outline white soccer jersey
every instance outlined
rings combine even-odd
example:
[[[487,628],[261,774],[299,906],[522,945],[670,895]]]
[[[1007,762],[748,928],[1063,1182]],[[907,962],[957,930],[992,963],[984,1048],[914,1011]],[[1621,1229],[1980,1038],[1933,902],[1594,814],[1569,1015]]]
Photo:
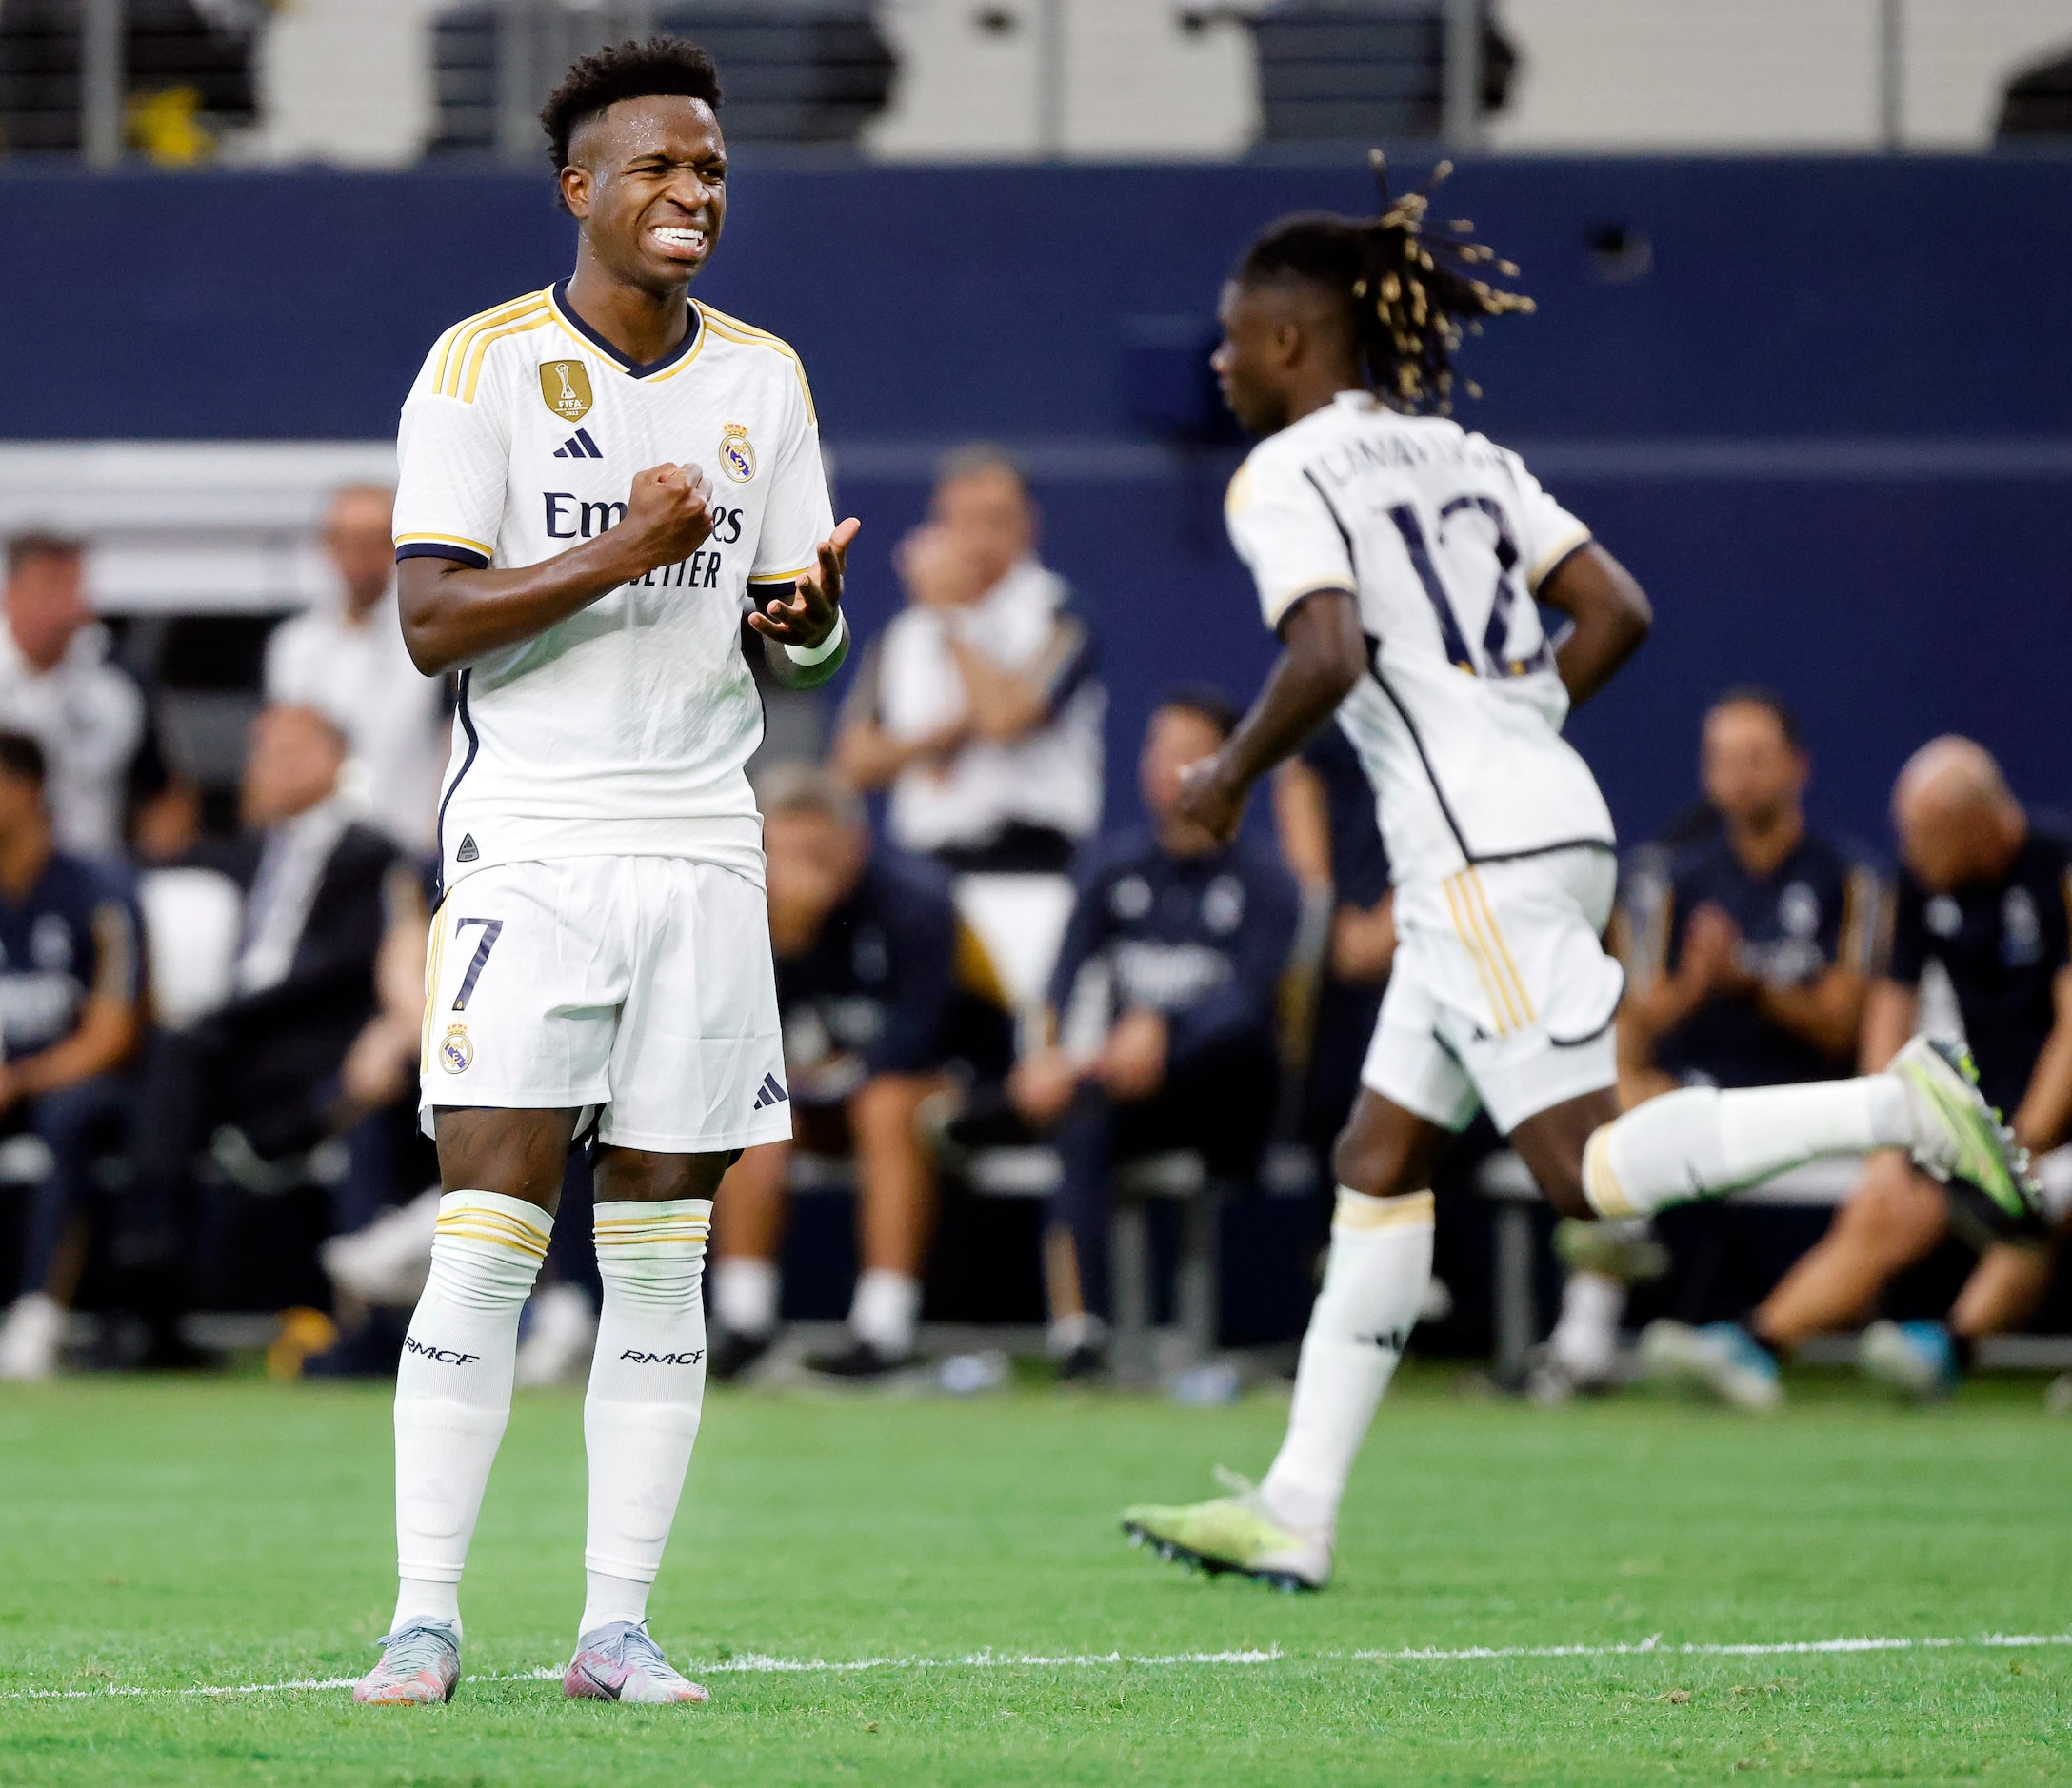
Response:
[[[761,737],[761,704],[740,643],[750,583],[786,584],[809,567],[833,525],[810,395],[797,355],[782,341],[695,302],[686,341],[662,362],[635,367],[587,328],[566,302],[565,282],[472,318],[447,332],[433,348],[403,409],[395,524],[398,556],[443,555],[474,566],[520,566],[547,560],[623,518],[633,474],[665,462],[700,465],[711,483],[716,528],[704,548],[616,589],[528,642],[487,656],[463,671],[438,837],[445,882],[497,864],[596,854],[672,856],[714,863],[762,882],[761,827],[744,767]]]
[[[1568,705],[1533,597],[1544,576],[1591,536],[1541,488],[1517,455],[1444,419],[1401,415],[1365,393],[1346,392],[1255,447],[1231,485],[1225,510],[1232,541],[1255,576],[1266,623],[1274,628],[1304,595],[1328,587],[1356,592],[1372,666],[1338,712],[1376,790],[1380,822],[1396,882],[1442,878],[1470,864],[1533,855],[1578,844],[1613,844],[1611,819],[1589,768],[1560,734]]]

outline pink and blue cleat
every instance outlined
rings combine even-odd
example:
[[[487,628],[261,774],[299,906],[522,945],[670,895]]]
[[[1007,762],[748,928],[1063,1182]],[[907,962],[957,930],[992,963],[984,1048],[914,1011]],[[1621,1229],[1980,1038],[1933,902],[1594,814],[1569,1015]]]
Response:
[[[604,1625],[582,1636],[563,1681],[564,1695],[572,1699],[590,1699],[638,1704],[704,1703],[710,1699],[708,1692],[673,1669],[642,1624],[623,1621]]]
[[[352,1688],[354,1703],[378,1705],[443,1703],[450,1700],[459,1678],[459,1632],[455,1627],[438,1621],[417,1621],[406,1625],[378,1641],[385,1648],[381,1661]]]

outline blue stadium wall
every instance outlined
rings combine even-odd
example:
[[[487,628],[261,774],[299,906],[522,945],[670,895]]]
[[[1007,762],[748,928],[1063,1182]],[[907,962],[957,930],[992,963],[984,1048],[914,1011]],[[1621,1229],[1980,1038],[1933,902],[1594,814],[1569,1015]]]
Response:
[[[1689,796],[1696,714],[1708,694],[1740,680],[1774,685],[1806,713],[1822,817],[1876,844],[1892,770],[1922,738],[1954,727],[1982,736],[2037,800],[2072,808],[2065,705],[2072,616],[2065,542],[2072,503],[2072,163],[2048,160],[1489,161],[1462,168],[1440,204],[1519,261],[1541,308],[1471,344],[1471,369],[1488,390],[1466,419],[1516,447],[1644,581],[1657,603],[1658,633],[1635,666],[1575,726],[1630,838],[1656,826]],[[968,169],[759,166],[738,168],[727,240],[704,295],[794,342],[810,368],[846,508],[866,519],[852,606],[866,625],[896,604],[887,555],[925,506],[928,467],[944,446],[979,435],[1020,445],[1036,471],[1050,559],[1073,580],[1103,635],[1114,703],[1116,813],[1131,811],[1129,743],[1161,685],[1205,676],[1248,693],[1269,651],[1220,528],[1219,496],[1236,449],[1178,444],[1132,422],[1133,340],[1185,340],[1206,326],[1221,275],[1258,227],[1291,208],[1362,208],[1371,189],[1348,167]],[[541,180],[502,173],[375,176],[311,174],[0,178],[0,236],[11,248],[0,316],[10,344],[0,430],[12,438],[342,438],[385,436],[423,351],[448,323],[565,272],[571,234]],[[1615,229],[1648,242],[1647,267],[1608,268],[1591,247]]]

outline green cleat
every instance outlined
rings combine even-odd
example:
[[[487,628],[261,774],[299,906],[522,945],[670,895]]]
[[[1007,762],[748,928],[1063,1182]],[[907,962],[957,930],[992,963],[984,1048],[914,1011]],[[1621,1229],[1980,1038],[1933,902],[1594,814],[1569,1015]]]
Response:
[[[2030,1169],[2029,1158],[1977,1089],[1977,1072],[1969,1053],[1962,1044],[1916,1036],[1894,1058],[1888,1069],[1904,1087],[1917,1136],[1909,1153],[1918,1166],[1957,1192],[1968,1188],[1982,1201],[1974,1211],[1956,1210],[1999,1240],[2042,1233],[2042,1191]]]
[[[1150,1545],[1162,1558],[1216,1575],[1232,1574],[1247,1577],[1289,1593],[1324,1588],[1331,1572],[1331,1544],[1328,1537],[1305,1534],[1283,1524],[1268,1509],[1261,1492],[1246,1480],[1219,1467],[1216,1476],[1232,1494],[1191,1505],[1136,1505],[1122,1512],[1122,1526],[1133,1546]]]

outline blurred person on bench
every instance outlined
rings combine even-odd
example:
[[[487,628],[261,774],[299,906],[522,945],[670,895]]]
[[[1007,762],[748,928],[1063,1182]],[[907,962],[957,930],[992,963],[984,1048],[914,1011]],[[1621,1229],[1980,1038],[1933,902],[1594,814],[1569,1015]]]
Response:
[[[1808,826],[1803,800],[1813,770],[1796,716],[1773,692],[1745,686],[1728,691],[1708,708],[1701,729],[1701,786],[1717,824],[1672,849],[1650,900],[1628,875],[1614,928],[1624,935],[1630,985],[1616,1019],[1621,1101],[1627,1109],[1676,1086],[1754,1087],[1829,1080],[1847,1073],[1857,1054],[1879,907],[1876,877],[1836,842]],[[1716,1202],[1675,1207],[1652,1220],[1559,1224],[1556,1246],[1569,1265],[1561,1316],[1527,1385],[1535,1399],[1555,1403],[1575,1391],[1606,1389],[1619,1376],[1618,1333],[1630,1283],[1676,1268],[1672,1308],[1696,1322],[1727,1267],[1729,1212]]]
[[[142,1033],[141,920],[126,876],[119,870],[58,848],[45,797],[46,761],[39,743],[25,734],[0,731],[0,1134],[36,1137],[47,1155],[29,1195],[21,1292],[0,1324],[0,1380],[37,1380],[55,1371],[67,1315],[85,1261],[80,1221],[92,1193],[96,1157],[120,1147],[128,1092],[126,1073]]]
[[[1197,1151],[1214,1180],[1243,1180],[1255,1170],[1273,1115],[1278,1090],[1277,1005],[1299,914],[1296,887],[1273,849],[1244,836],[1226,848],[1177,812],[1182,770],[1214,753],[1237,725],[1238,709],[1217,689],[1185,687],[1166,695],[1149,721],[1140,761],[1140,786],[1150,825],[1090,854],[1050,987],[1055,1042],[1019,1063],[1008,1090],[1026,1122],[1050,1132],[1064,1169],[1046,1233],[1046,1278],[1050,1308],[1049,1346],[1063,1378],[1084,1378],[1105,1371],[1110,1300],[1109,1228],[1114,1170],[1124,1162],[1173,1150]]]
[[[1966,738],[1942,737],[1922,747],[1902,770],[1892,803],[1903,860],[1884,963],[1871,992],[1862,1048],[1866,1069],[1882,1067],[1919,1028],[1942,1029],[1927,1011],[1931,988],[1954,997],[1955,1022],[1976,1063],[1983,1095],[2005,1113],[2017,1139],[2043,1162],[2042,1178],[2056,1224],[2014,1222],[1981,1196],[1923,1176],[1896,1151],[1868,1156],[1859,1186],[1820,1242],[1744,1321],[1644,1337],[1665,1372],[1732,1402],[1765,1407],[1779,1398],[1777,1363],[1812,1336],[1862,1323],[1893,1280],[1952,1235],[1982,1255],[1944,1321],[1874,1321],[1862,1333],[1858,1361],[1869,1376],[1913,1398],[1938,1397],[1955,1387],[1981,1340],[2020,1325],[2042,1299],[2065,1231],[2072,1156],[2062,1149],[2072,1127],[2072,834],[2034,824],[1988,753]]]
[[[854,1161],[860,1271],[850,1307],[848,1346],[807,1361],[812,1369],[848,1379],[883,1378],[913,1359],[924,1267],[935,1216],[935,1173],[918,1123],[925,1102],[964,1081],[1004,1077],[1012,1060],[1012,1026],[982,946],[958,919],[945,873],[933,864],[871,842],[860,800],[824,767],[796,763],[775,765],[757,779],[764,822],[767,893],[788,1086],[766,1085],[767,1098],[791,1101],[796,1145]],[[777,1333],[787,1174],[793,1143],[750,1148],[728,1173],[715,1205],[711,1370],[721,1379],[734,1378],[767,1351]]]
[[[424,909],[416,872],[386,835],[355,821],[337,785],[349,748],[341,729],[313,708],[275,705],[253,721],[242,791],[243,833],[214,855],[246,893],[229,998],[183,1031],[155,1030],[147,1047],[135,1109],[137,1308],[152,1328],[154,1347],[177,1355],[172,1326],[186,1287],[181,1193],[205,1144],[229,1180],[269,1182],[297,1171],[317,1145],[337,1135],[347,1142],[345,1175],[328,1188],[334,1230],[357,1229],[396,1195],[394,1147],[368,1103],[388,1090],[405,1103],[416,1092],[378,991],[377,969],[393,923]],[[383,1033],[367,1043],[370,1022]]]
[[[938,478],[928,521],[903,540],[896,559],[909,603],[867,648],[840,717],[834,765],[852,786],[867,792],[888,791],[887,835],[901,849],[932,856],[954,871],[1061,873],[1099,824],[1104,771],[1102,739],[1106,694],[1091,674],[1095,653],[1087,627],[1070,609],[1068,589],[1037,557],[1038,514],[1018,466],[997,448],[972,446],[946,457]]]
[[[111,659],[110,633],[100,626],[85,593],[83,546],[63,536],[32,532],[16,536],[7,546],[4,626],[0,626],[0,726],[36,739],[47,764],[46,799],[58,846],[73,854],[114,861],[121,854],[128,777],[146,737],[147,705],[139,685]]]
[[[333,493],[319,536],[339,586],[337,598],[284,622],[269,639],[263,687],[269,703],[311,707],[328,716],[348,738],[352,759],[345,782],[364,819],[412,853],[427,857],[434,851],[439,786],[449,745],[446,684],[418,672],[404,644],[394,593],[395,551],[391,536],[393,492],[379,486],[349,486]]]

